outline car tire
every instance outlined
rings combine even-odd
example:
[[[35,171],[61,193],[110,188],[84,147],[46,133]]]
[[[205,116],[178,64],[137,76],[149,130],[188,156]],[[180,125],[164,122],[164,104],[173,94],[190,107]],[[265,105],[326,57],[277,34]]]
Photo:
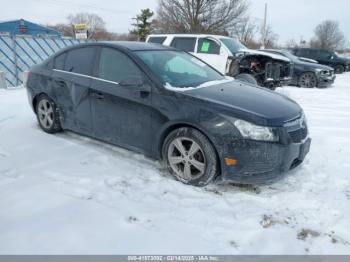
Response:
[[[249,74],[240,74],[236,76],[235,79],[240,81],[255,85],[258,85],[258,83],[255,77]]]
[[[335,68],[335,73],[337,74],[341,74],[345,72],[345,67],[342,65],[337,65]]]
[[[36,113],[38,122],[42,130],[46,132],[51,134],[56,133],[62,131],[62,130],[59,118],[59,111],[54,101],[46,95],[42,93],[38,98],[36,102]]]
[[[298,86],[304,88],[315,88],[317,85],[317,79],[315,74],[311,72],[308,72],[301,74],[298,81]]]
[[[166,138],[163,144],[162,153],[163,159],[171,174],[178,180],[186,184],[197,186],[204,186],[210,183],[216,176],[218,172],[218,162],[216,152],[213,146],[206,136],[197,130],[192,128],[183,127],[172,131]]]

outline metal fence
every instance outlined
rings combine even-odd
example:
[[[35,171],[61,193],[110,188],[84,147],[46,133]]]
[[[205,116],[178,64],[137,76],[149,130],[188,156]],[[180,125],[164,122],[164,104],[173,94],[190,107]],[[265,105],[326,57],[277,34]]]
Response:
[[[27,70],[32,66],[41,62],[59,50],[68,46],[84,42],[84,40],[63,39],[57,38],[31,37],[32,36],[0,36],[0,71],[5,72],[6,83],[7,87],[14,87],[22,84],[21,73]]]

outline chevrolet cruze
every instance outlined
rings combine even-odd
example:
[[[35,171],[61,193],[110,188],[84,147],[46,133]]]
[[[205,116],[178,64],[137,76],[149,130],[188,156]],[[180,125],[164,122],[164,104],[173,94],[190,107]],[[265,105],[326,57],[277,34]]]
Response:
[[[296,102],[280,94],[226,77],[200,60],[187,53],[175,49],[154,44],[129,42],[82,44],[64,49],[41,64],[33,67],[30,71],[26,85],[30,103],[37,117],[40,126],[47,134],[68,130],[142,153],[152,158],[162,159],[169,169],[171,174],[183,183],[202,187],[215,179],[247,184],[263,183],[273,181],[300,164],[304,159],[310,148],[310,141],[306,119],[302,109]]]

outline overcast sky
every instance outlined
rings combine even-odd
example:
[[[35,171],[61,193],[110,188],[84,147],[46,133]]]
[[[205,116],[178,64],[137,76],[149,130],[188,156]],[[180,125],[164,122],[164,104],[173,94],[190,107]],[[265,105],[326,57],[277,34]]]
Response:
[[[158,0],[16,0],[12,1],[6,0],[0,0],[1,12],[0,20],[6,20],[22,18],[35,22],[46,24],[52,24],[60,22],[65,22],[67,15],[79,12],[94,12],[100,15],[105,21],[109,30],[121,33],[126,32],[131,28],[132,18],[143,8],[148,8],[156,10]],[[298,40],[302,37],[308,40],[313,34],[314,27],[320,22],[326,19],[334,19],[340,22],[341,29],[349,41],[350,39],[350,0],[251,0],[250,9],[251,16],[261,22],[264,14],[264,3],[268,2],[268,23],[272,25],[274,31],[279,35],[279,39],[283,42],[292,38]]]

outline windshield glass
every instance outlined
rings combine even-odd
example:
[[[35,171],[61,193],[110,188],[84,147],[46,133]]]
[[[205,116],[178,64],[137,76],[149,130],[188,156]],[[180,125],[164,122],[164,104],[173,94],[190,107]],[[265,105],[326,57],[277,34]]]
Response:
[[[224,44],[230,51],[233,54],[237,53],[240,49],[248,49],[245,46],[236,39],[232,38],[222,38],[220,39]]]
[[[206,82],[226,79],[219,73],[198,59],[184,52],[176,51],[167,51],[137,51],[135,52],[141,59],[163,83],[164,85],[168,84],[174,87],[196,87]]]
[[[281,51],[280,53],[276,53],[282,55],[283,55],[289,59],[293,62],[297,62],[299,61],[298,57],[285,50]]]

